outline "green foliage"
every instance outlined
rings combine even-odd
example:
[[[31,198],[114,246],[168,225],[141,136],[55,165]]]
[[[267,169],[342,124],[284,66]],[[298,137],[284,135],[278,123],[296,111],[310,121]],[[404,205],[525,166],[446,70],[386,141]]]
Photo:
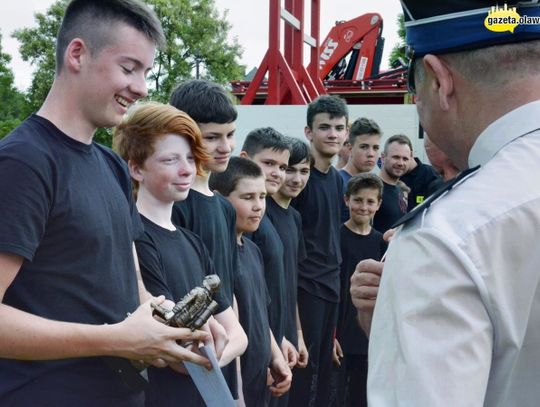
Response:
[[[236,39],[228,41],[230,26],[226,19],[226,11],[222,16],[216,9],[214,0],[145,0],[155,11],[162,24],[167,40],[167,49],[158,51],[153,69],[148,78],[149,98],[166,103],[172,90],[179,82],[195,77],[198,64],[200,77],[224,84],[235,79],[241,79],[244,74],[244,67],[238,63],[242,50]],[[16,118],[23,120],[28,113],[39,109],[52,85],[55,73],[55,55],[56,37],[64,12],[69,0],[56,0],[45,13],[35,13],[35,19],[38,25],[34,28],[23,28],[15,31],[13,35],[20,43],[20,52],[23,60],[31,63],[35,68],[33,79],[27,93],[28,105],[24,113]],[[110,130],[100,129],[96,134],[96,141],[109,146],[112,138]]]
[[[17,90],[14,84],[14,76],[12,71],[8,65],[11,60],[11,56],[3,52],[1,43],[2,37],[0,32],[0,119],[0,139],[4,137],[20,123],[22,119],[26,116],[27,110],[26,102],[23,94]]]
[[[404,61],[406,61],[405,48],[406,50],[406,32],[404,22],[404,16],[402,13],[398,15],[397,24],[398,22],[398,34],[400,41],[396,44],[394,46],[391,53],[389,59],[389,63],[392,67],[396,61],[400,58]]]
[[[68,0],[59,0],[53,3],[45,13],[35,13],[35,18],[38,26],[34,28],[24,28],[16,30],[13,35],[20,43],[20,53],[23,60],[30,63],[36,68],[32,80],[31,84],[27,92],[27,97],[31,111],[37,111],[42,104],[54,80],[55,68],[55,53],[56,37]]]
[[[245,67],[238,64],[237,60],[243,51],[235,38],[231,43],[227,38],[230,26],[226,19],[226,12],[222,15],[216,10],[214,0],[145,0],[148,4],[152,5],[162,24],[167,40],[167,48],[158,52],[153,70],[149,77],[151,90],[150,95],[152,99],[166,102],[172,90],[180,82],[195,77],[197,68],[199,64],[199,76],[223,84],[235,79],[242,79]]]

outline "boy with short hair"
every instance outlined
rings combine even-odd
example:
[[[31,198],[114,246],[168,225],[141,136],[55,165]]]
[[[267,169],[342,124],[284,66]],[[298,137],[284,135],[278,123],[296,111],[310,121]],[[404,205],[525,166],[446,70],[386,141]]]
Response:
[[[341,364],[338,374],[339,379],[337,396],[344,399],[338,401],[338,405],[354,406],[362,407],[367,405],[366,387],[367,383],[367,362],[368,340],[364,333],[358,325],[356,309],[352,303],[350,293],[350,280],[356,266],[361,260],[368,259],[380,260],[387,248],[387,243],[380,232],[374,229],[371,225],[374,216],[381,204],[382,198],[383,184],[380,178],[373,174],[366,173],[356,175],[349,180],[344,198],[350,213],[349,219],[340,228],[342,261],[341,268],[341,296],[336,338],[336,348],[334,352],[334,360],[337,365]],[[339,356],[344,357],[340,361]]]
[[[201,130],[203,144],[210,159],[203,166],[203,171],[196,176],[189,195],[184,201],[176,203],[173,208],[172,221],[177,225],[189,229],[200,237],[208,249],[214,263],[215,269],[221,280],[221,288],[232,305],[237,253],[235,210],[227,200],[219,194],[214,194],[208,185],[210,174],[224,172],[234,149],[237,111],[230,97],[222,86],[205,80],[196,79],[182,83],[171,93],[170,104],[178,109],[187,113],[197,124]],[[222,369],[234,398],[237,399],[236,363],[232,363]]]
[[[252,233],[256,231],[264,214],[266,193],[265,178],[261,168],[250,160],[240,157],[232,157],[227,170],[221,173],[211,174],[210,187],[226,197],[236,210],[236,222],[238,253],[238,269],[235,281],[235,294],[238,301],[239,319],[248,337],[248,348],[241,358],[242,389],[246,406],[267,406],[270,396],[267,389],[267,381],[270,373],[273,379],[270,391],[274,396],[282,395],[289,390],[292,377],[290,370],[271,331],[268,318],[268,304],[270,300],[264,279],[263,263],[262,256],[257,246],[247,238],[243,237],[243,233]]]
[[[285,358],[291,367],[297,363],[297,351],[288,338],[284,336],[285,317],[288,313],[286,300],[287,290],[292,289],[285,284],[285,277],[284,257],[285,247],[273,224],[265,213],[257,230],[247,236],[258,246],[263,258],[265,278],[270,297],[270,326],[277,342],[281,347]],[[253,129],[245,139],[240,156],[250,159],[260,166],[265,176],[265,182],[268,202],[272,194],[276,193],[283,184],[290,155],[290,145],[281,133],[270,127]]]
[[[267,215],[281,238],[284,248],[285,286],[286,290],[285,301],[285,319],[284,334],[296,348],[298,352],[298,360],[296,367],[303,368],[307,367],[308,355],[303,336],[297,305],[298,275],[298,264],[305,258],[305,249],[302,231],[301,216],[290,204],[291,200],[297,197],[304,188],[309,178],[312,157],[307,144],[296,138],[285,137],[291,146],[291,152],[283,186],[267,200]]]
[[[198,236],[186,229],[173,225],[171,215],[174,202],[183,200],[187,197],[196,173],[202,173],[202,164],[209,159],[202,144],[200,131],[195,122],[186,114],[169,105],[152,102],[147,102],[132,109],[114,132],[114,141],[121,155],[128,163],[131,175],[137,186],[137,208],[144,224],[144,234],[136,242],[142,277],[147,288],[154,295],[163,295],[173,303],[181,299],[193,288],[200,285],[205,276],[215,273],[214,266],[206,248]],[[146,406],[177,406],[179,398],[191,406],[206,405],[190,377],[170,369],[149,368],[148,373],[150,385],[146,393]],[[217,355],[220,365],[227,365],[244,351],[247,345],[247,338],[224,294],[219,290],[215,296],[218,306],[215,318],[211,317],[206,328],[214,334]],[[228,339],[220,334],[224,328]]]
[[[298,293],[298,305],[305,341],[310,353],[308,367],[295,373],[295,380],[292,387],[290,399],[292,405],[307,405],[328,406],[330,399],[330,374],[332,366],[333,336],[336,323],[339,299],[339,268],[341,261],[339,234],[343,204],[343,182],[338,172],[332,165],[332,161],[347,137],[348,109],[343,100],[332,96],[322,96],[308,105],[305,135],[310,142],[311,152],[314,158],[314,163],[307,186],[291,204],[301,213],[307,257],[299,264]]]
[[[295,346],[299,354],[298,367],[305,367],[308,357],[304,341],[300,322],[297,311],[298,263],[305,258],[305,250],[301,217],[297,210],[290,205],[291,201],[299,195],[306,185],[309,178],[312,158],[308,145],[300,140],[292,137],[285,137],[291,147],[291,153],[283,184],[277,192],[271,195],[271,199],[267,199],[266,213],[279,235],[285,248],[284,259],[287,294],[285,299],[287,303],[286,308],[284,334]]]
[[[200,236],[209,250],[223,284],[222,289],[231,303],[233,298],[234,262],[234,254],[236,250],[235,213],[234,208],[219,194],[215,195],[208,185],[209,178],[212,173],[219,173],[225,171],[234,149],[235,122],[237,117],[237,111],[228,94],[220,85],[204,80],[191,80],[181,84],[171,93],[170,104],[178,109],[187,113],[198,125],[202,134],[203,144],[210,159],[203,166],[204,171],[197,175],[187,199],[174,205],[173,212],[173,222],[194,232]]]
[[[147,94],[145,78],[152,67],[156,46],[165,45],[163,31],[154,13],[142,2],[131,0],[74,0],[67,7],[57,39],[55,79],[43,106],[0,143],[0,208],[4,215],[0,221],[0,318],[0,405],[140,406],[144,404],[138,372],[134,372],[128,359],[140,360],[157,365],[188,360],[209,364],[206,359],[179,346],[175,340],[198,340],[208,335],[166,326],[152,318],[150,302],[162,302],[148,294],[138,276],[132,241],[140,234],[142,227],[133,200],[128,170],[122,160],[110,150],[93,142],[93,134],[98,127],[111,127],[118,124],[129,105]]]
[[[372,171],[376,164],[379,156],[380,144],[382,133],[380,128],[376,122],[369,118],[361,117],[353,122],[349,130],[348,144],[351,152],[347,163],[339,172],[345,184],[345,186],[351,177],[358,174]]]

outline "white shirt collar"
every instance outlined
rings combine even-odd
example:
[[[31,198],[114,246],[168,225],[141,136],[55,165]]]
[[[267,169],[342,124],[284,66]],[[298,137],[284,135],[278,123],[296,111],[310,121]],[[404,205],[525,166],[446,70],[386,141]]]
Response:
[[[469,154],[469,168],[479,165],[484,165],[502,148],[507,144],[521,136],[540,128],[540,100],[538,100],[519,107],[509,112],[492,123],[482,132],[475,142]]]

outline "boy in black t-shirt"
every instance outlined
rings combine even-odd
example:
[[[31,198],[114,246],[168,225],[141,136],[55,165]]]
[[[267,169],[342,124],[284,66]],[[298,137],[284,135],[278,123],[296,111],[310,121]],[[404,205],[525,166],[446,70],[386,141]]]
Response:
[[[130,177],[125,163],[109,149],[93,142],[93,135],[98,127],[111,127],[118,124],[129,105],[147,94],[145,77],[152,66],[156,48],[166,42],[156,15],[143,3],[133,0],[73,0],[66,8],[56,43],[56,71],[54,81],[43,105],[0,143],[0,281],[0,406],[142,406],[144,401],[140,377],[127,359],[141,360],[158,366],[187,359],[208,365],[208,360],[177,345],[175,340],[200,339],[207,334],[165,326],[153,318],[150,303],[163,301],[151,297],[137,275],[133,241],[141,232],[142,226],[133,202]]]
[[[298,306],[304,337],[309,353],[309,360],[307,368],[296,371],[290,397],[291,405],[328,406],[330,399],[330,374],[332,366],[333,337],[336,324],[339,299],[339,269],[341,261],[341,255],[339,243],[339,232],[343,202],[343,182],[338,172],[332,165],[332,160],[340,149],[347,136],[348,108],[343,100],[332,96],[321,96],[308,106],[305,134],[310,143],[311,150],[314,160],[309,180],[304,190],[290,203],[301,213],[306,256],[299,266],[298,288]]]
[[[240,321],[248,337],[248,348],[241,358],[241,370],[243,394],[246,405],[256,407],[268,405],[270,395],[267,388],[267,381],[271,382],[270,393],[275,396],[281,396],[290,389],[292,375],[270,328],[268,316],[268,306],[270,300],[264,279],[263,262],[261,254],[256,245],[247,238],[243,237],[243,233],[252,233],[257,230],[264,214],[266,193],[265,178],[259,166],[250,160],[240,157],[232,157],[226,172],[211,175],[210,182],[211,188],[219,192],[229,200],[236,210],[236,222],[238,253],[238,273],[235,280],[235,294],[237,298]]]
[[[128,163],[131,175],[137,186],[137,207],[143,221],[144,233],[136,242],[143,281],[150,292],[155,295],[164,295],[171,306],[183,297],[193,288],[200,285],[205,276],[214,273],[213,263],[201,239],[190,231],[173,225],[171,215],[174,202],[183,200],[187,197],[196,172],[201,172],[203,163],[208,157],[202,144],[200,132],[195,122],[184,113],[171,106],[152,102],[139,105],[130,111],[121,125],[116,128],[114,138],[119,152]],[[148,374],[150,383],[146,396],[146,406],[176,406],[180,399],[190,405],[205,405],[190,377],[183,372],[176,372],[171,369],[159,369],[149,368]],[[243,352],[247,345],[247,339],[225,295],[219,291],[215,298],[218,303],[215,319],[211,317],[206,327],[213,335],[216,351],[220,365],[227,365]],[[223,328],[216,320],[223,323],[227,332],[223,332]]]
[[[298,263],[305,258],[305,249],[300,215],[290,204],[291,200],[299,195],[305,186],[309,178],[311,162],[312,160],[309,148],[303,141],[287,136],[287,140],[291,146],[291,153],[283,184],[277,192],[267,198],[266,215],[273,225],[283,243],[284,251],[283,260],[285,272],[284,299],[283,307],[284,311],[284,335],[293,344],[298,355],[297,361],[294,367],[306,368],[308,360],[308,352],[304,342],[297,304],[298,276]],[[272,400],[272,405],[279,406],[288,406],[288,394],[280,398]]]
[[[341,271],[341,292],[337,331],[334,352],[334,363],[339,367],[336,405],[342,405],[358,407],[367,406],[366,386],[367,382],[367,362],[368,340],[358,323],[356,309],[352,303],[350,293],[350,280],[356,266],[361,260],[368,259],[380,260],[387,248],[387,243],[380,232],[371,227],[371,222],[381,204],[383,184],[380,178],[373,174],[366,173],[356,175],[349,180],[345,194],[345,201],[350,213],[349,219],[340,228],[342,260]]]
[[[265,212],[258,230],[248,236],[259,248],[263,257],[265,278],[270,297],[270,326],[288,364],[291,367],[297,364],[297,352],[290,339],[284,335],[285,319],[288,314],[286,298],[288,297],[287,290],[297,289],[286,285],[284,258],[285,247],[279,234]],[[265,182],[267,194],[267,202],[271,200],[270,196],[278,191],[283,184],[290,155],[290,145],[284,137],[272,127],[254,129],[248,134],[242,147],[241,157],[249,158],[260,166],[265,176]]]
[[[224,172],[234,149],[237,111],[230,97],[222,86],[205,80],[190,80],[177,86],[170,96],[170,105],[187,113],[197,124],[201,130],[203,145],[210,159],[203,165],[204,171],[196,175],[191,191],[186,199],[174,205],[172,219],[174,224],[189,229],[200,237],[208,249],[214,263],[215,269],[221,280],[222,285],[220,290],[224,292],[229,301],[234,304],[233,291],[236,268],[237,247],[236,242],[236,217],[234,208],[223,196],[214,193],[208,186],[209,174]],[[237,396],[237,372],[236,363],[232,363],[222,369],[235,400]]]

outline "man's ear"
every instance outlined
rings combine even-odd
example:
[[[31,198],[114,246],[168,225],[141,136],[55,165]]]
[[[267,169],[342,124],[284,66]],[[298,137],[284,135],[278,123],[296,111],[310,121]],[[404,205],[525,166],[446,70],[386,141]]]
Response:
[[[346,197],[348,196],[344,194],[343,197],[344,202],[347,208],[348,206],[349,208],[349,197]]]
[[[308,126],[306,126],[304,130],[306,139],[310,142],[312,142],[313,141],[312,132],[311,128]]]
[[[454,80],[451,71],[442,59],[434,55],[429,54],[423,57],[423,62],[427,78],[425,79],[431,78],[431,82],[428,82],[429,90],[436,93],[439,101],[440,108],[444,111],[448,111],[450,107],[450,100],[454,93]]]
[[[75,38],[70,42],[66,48],[64,55],[64,66],[73,72],[78,72],[80,71],[86,57],[90,55],[90,52],[83,39]]]
[[[131,160],[128,161],[128,166],[131,177],[139,183],[143,181],[143,175],[141,171],[140,167]]]
[[[239,155],[241,157],[245,158],[249,158],[249,156],[247,152],[243,150],[242,150]]]

